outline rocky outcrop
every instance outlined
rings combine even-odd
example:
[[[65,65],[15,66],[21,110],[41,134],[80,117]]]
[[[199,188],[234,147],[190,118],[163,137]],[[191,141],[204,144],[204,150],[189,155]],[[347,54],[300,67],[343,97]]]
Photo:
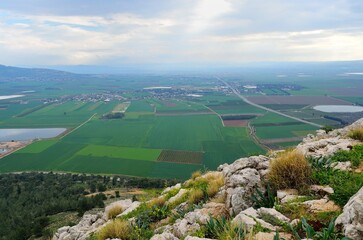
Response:
[[[87,240],[91,233],[95,232],[99,227],[106,223],[106,219],[103,218],[104,214],[103,212],[100,212],[96,214],[85,214],[77,225],[70,227],[71,226],[66,226],[59,229],[58,230],[53,237],[53,240]]]
[[[91,234],[95,232],[110,221],[108,218],[108,213],[113,207],[118,206],[122,208],[123,212],[117,216],[125,215],[135,209],[140,205],[140,202],[133,202],[129,199],[125,199],[127,200],[122,200],[114,202],[107,206],[103,212],[101,211],[95,214],[85,214],[77,225],[73,226],[66,226],[58,229],[54,235],[52,240],[85,240],[89,238]]]
[[[170,227],[172,228],[167,227],[164,231],[173,233],[177,237],[182,238],[195,232],[200,229],[201,224],[205,224],[209,221],[211,217],[220,217],[224,216],[227,217],[228,213],[227,209],[226,209],[224,204],[211,202],[203,205],[202,209],[196,209],[193,211],[186,214],[183,219],[179,219]]]
[[[218,167],[218,170],[222,172],[224,176],[225,182],[224,188],[226,196],[226,206],[229,211],[230,215],[236,215],[245,209],[249,208],[252,204],[251,195],[255,193],[257,188],[264,192],[264,187],[262,181],[266,175],[270,159],[268,157],[260,155],[261,156],[254,156],[247,158],[242,158],[229,165],[225,164]]]
[[[347,204],[343,207],[343,213],[337,218],[335,223],[337,227],[343,230],[344,235],[352,239],[361,240],[363,239],[363,186],[355,195],[351,197]]]
[[[302,143],[301,143],[295,148],[307,156],[316,158],[327,157],[331,156],[335,153],[341,150],[349,150],[355,145],[360,143],[359,141],[349,138],[348,135],[351,130],[358,127],[363,127],[363,119],[361,119],[346,127],[339,129],[334,130],[328,133],[323,130],[318,130],[316,135],[309,134],[306,138],[304,138]]]
[[[172,234],[168,232],[162,232],[164,233],[154,235],[150,240],[180,240],[177,238]]]

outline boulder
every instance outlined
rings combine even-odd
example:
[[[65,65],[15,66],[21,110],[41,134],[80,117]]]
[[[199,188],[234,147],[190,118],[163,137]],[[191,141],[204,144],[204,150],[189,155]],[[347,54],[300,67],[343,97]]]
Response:
[[[174,225],[172,226],[174,235],[179,238],[182,238],[186,236],[194,233],[199,230],[200,230],[200,226],[198,223],[192,222],[194,223],[188,222],[188,220],[184,218],[185,219],[178,219]]]
[[[263,232],[259,232],[252,238],[255,240],[274,240],[274,238],[276,234],[275,232],[269,232],[271,233]],[[288,240],[293,239],[293,236],[290,234],[281,232],[279,235],[280,239],[283,239]]]
[[[141,203],[137,201],[135,201],[131,203],[122,213],[117,216],[118,217],[126,215],[131,212],[137,208],[138,208]]]
[[[212,240],[214,239],[206,238],[201,238],[192,236],[188,236],[183,240]]]
[[[168,232],[162,232],[164,233],[154,235],[150,240],[180,240],[172,234]]]
[[[330,166],[332,166],[334,170],[347,171],[351,171],[352,169],[352,165],[350,161],[345,161],[347,162],[336,162],[332,163],[332,165]]]
[[[128,199],[124,200],[120,200],[112,203],[107,206],[106,207],[104,212],[104,216],[103,216],[106,221],[108,218],[108,214],[111,209],[115,207],[121,207],[122,211],[124,211],[126,209],[132,204],[132,200],[131,199]]]
[[[176,189],[180,189],[181,188],[181,184],[179,183],[175,185],[170,187],[165,188],[162,192],[161,195],[164,195],[170,191]]]
[[[255,220],[251,217],[241,212],[232,220],[232,224],[241,225],[246,227],[248,231],[252,230],[255,225],[257,224]]]
[[[258,213],[261,218],[262,219],[272,224],[278,224],[282,222],[285,223],[289,223],[290,221],[291,220],[284,215],[273,208],[266,208],[262,207],[257,210]]]
[[[326,198],[321,198],[323,199],[305,201],[305,202],[301,203],[308,207],[311,212],[328,212],[339,211],[340,209],[341,208],[332,201]]]
[[[277,197],[280,201],[282,203],[286,203],[297,199],[303,197],[298,195],[298,191],[295,189],[285,189],[281,190],[278,190],[277,193]]]
[[[257,188],[264,192],[262,181],[266,174],[270,158],[263,156],[251,156],[253,157],[239,159],[230,165],[226,164],[219,166],[218,170],[222,172],[224,176],[225,182],[226,206],[229,210],[230,215],[236,215],[243,210],[248,208],[252,206],[252,202],[251,197],[255,193]]]
[[[258,223],[263,227],[272,231],[276,231],[277,229],[276,227],[265,221],[261,219],[258,213],[254,208],[251,207],[247,209],[242,211],[239,215],[241,214],[242,216],[245,215],[251,218],[257,223]],[[236,222],[238,222],[237,220]],[[242,218],[243,220],[243,217]]]
[[[171,204],[178,200],[185,195],[188,191],[189,190],[184,189],[180,189],[178,193],[174,196],[169,199],[166,203],[167,204]]]
[[[329,195],[330,195],[334,193],[334,189],[329,186],[312,185],[311,187],[310,185],[310,190],[314,192],[314,193],[322,196]]]
[[[342,230],[345,236],[354,239],[363,239],[363,186],[358,192],[349,199],[348,203],[344,206],[342,214],[337,218],[335,223],[337,228]]]
[[[224,204],[220,203],[209,202],[209,203],[204,204],[202,208],[201,209],[197,209],[192,212],[187,213],[184,217],[184,219],[188,220],[189,223],[198,223],[205,224],[209,221],[210,217],[219,218],[223,216],[226,217],[228,216],[228,212]]]

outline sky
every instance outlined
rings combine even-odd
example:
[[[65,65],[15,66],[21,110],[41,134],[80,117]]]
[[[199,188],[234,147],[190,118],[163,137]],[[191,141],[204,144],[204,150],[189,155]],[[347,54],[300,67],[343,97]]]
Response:
[[[255,62],[318,61],[363,60],[363,1],[353,0],[220,0],[76,0],[3,0],[0,4],[0,64],[22,66],[77,65],[90,65],[119,66],[127,64],[211,64],[218,65],[239,64]]]

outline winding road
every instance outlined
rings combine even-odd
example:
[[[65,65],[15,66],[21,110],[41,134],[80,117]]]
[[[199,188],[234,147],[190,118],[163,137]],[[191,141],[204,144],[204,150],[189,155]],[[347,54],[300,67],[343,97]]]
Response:
[[[246,103],[250,105],[267,111],[278,114],[285,117],[298,121],[303,123],[308,124],[312,126],[320,128],[324,126],[311,122],[307,121],[303,119],[297,118],[299,117],[294,117],[269,108],[263,106],[252,102],[245,97],[240,94],[237,89],[234,88],[228,83],[222,79],[218,77],[216,77],[216,78],[229,88],[233,93]]]

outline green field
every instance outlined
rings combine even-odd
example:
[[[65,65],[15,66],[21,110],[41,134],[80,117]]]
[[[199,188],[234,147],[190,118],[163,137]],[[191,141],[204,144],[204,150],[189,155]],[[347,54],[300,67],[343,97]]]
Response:
[[[112,120],[102,120],[96,117],[62,139],[38,141],[15,153],[0,160],[0,172],[33,170],[44,171],[63,171],[130,175],[169,178],[179,178],[184,179],[189,177],[191,172],[203,168],[215,169],[220,163],[232,162],[236,159],[254,153],[262,153],[261,149],[250,140],[246,128],[236,127],[223,127],[220,119],[217,115],[159,116],[151,116],[132,119]],[[163,149],[168,150],[203,152],[202,164],[174,163],[156,161]]]
[[[94,114],[102,115],[103,113],[110,112],[119,102],[99,103],[101,102],[93,103],[71,102],[67,102],[59,104],[56,103],[47,105],[39,107],[39,105],[32,104],[26,105],[17,104],[9,107],[9,109],[0,111],[5,115],[1,114],[0,123],[0,128],[34,128],[38,127],[42,128],[49,127],[74,127],[89,119]],[[19,109],[16,113],[14,109]]]

